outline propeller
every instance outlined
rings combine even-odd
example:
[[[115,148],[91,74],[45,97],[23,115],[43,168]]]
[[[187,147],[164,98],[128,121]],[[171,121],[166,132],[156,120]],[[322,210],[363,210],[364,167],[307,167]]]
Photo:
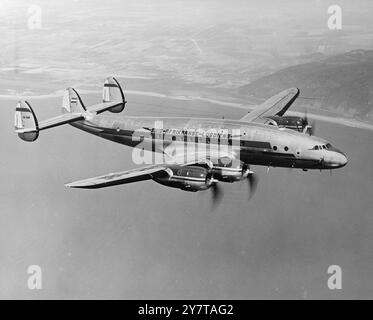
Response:
[[[220,204],[223,197],[223,192],[221,187],[217,182],[213,182],[210,188],[212,192],[212,204],[211,211],[214,211],[219,205]]]
[[[220,201],[222,198],[223,194],[222,189],[217,182],[213,182],[212,186],[211,186],[213,202],[220,202]]]
[[[218,180],[214,179],[214,178],[211,172],[207,177],[208,183],[210,183],[210,189],[212,193],[212,210],[214,210],[220,203],[223,197],[223,192],[221,187],[218,183]]]
[[[243,164],[242,166],[242,170],[241,174],[242,180],[245,178],[247,179],[249,190],[249,200],[251,199],[254,194],[255,193],[258,182],[258,177],[254,174],[256,173],[252,172],[247,164]]]
[[[314,135],[316,124],[316,123],[314,120],[311,125],[311,127],[309,131],[310,135]]]
[[[242,166],[241,171],[241,180],[243,180],[249,169],[249,167],[245,162]]]
[[[310,127],[308,131],[309,135],[314,135],[315,129],[315,122],[313,121],[310,125]],[[323,98],[319,97],[314,97],[298,96],[298,99],[315,100],[320,100]],[[307,113],[307,108],[306,110],[304,120],[304,126],[305,126],[309,125]]]
[[[312,123],[309,122],[308,117],[308,111],[306,110],[303,122],[304,127],[310,126],[309,127],[307,131],[310,136],[314,135],[315,129],[315,121],[312,121]]]
[[[256,174],[252,172],[247,175],[247,179],[249,188],[249,201],[252,198],[255,193],[259,180]]]

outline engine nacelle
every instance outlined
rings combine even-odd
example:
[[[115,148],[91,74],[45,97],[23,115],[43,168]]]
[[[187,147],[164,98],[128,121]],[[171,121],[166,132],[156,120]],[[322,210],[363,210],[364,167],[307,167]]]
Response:
[[[225,158],[221,158],[217,164],[214,163],[212,169],[212,174],[214,178],[220,181],[227,182],[233,182],[242,180],[247,177],[248,171],[248,166],[240,160],[235,159],[231,159],[227,157],[223,157]]]
[[[153,177],[153,180],[163,185],[170,187],[182,189],[182,190],[194,192],[204,190],[210,188],[213,182],[212,178],[212,174],[206,168],[198,166],[176,166],[170,168],[170,175],[157,177]]]
[[[281,116],[283,117],[277,116],[269,116],[271,117],[266,117],[267,121],[266,124],[272,125],[276,125],[279,127],[283,127],[294,130],[299,132],[303,132],[306,126],[310,127],[308,124],[306,119],[301,117],[295,116]]]

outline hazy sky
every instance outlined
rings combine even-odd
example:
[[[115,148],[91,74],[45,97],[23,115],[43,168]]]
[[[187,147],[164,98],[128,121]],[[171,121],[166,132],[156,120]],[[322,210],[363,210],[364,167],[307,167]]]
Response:
[[[25,68],[27,72],[42,81],[38,75],[47,75],[46,85],[52,84],[51,77],[56,81],[64,79],[80,83],[86,79],[100,79],[114,73],[139,76],[153,75],[163,78],[176,77],[190,83],[218,85],[229,89],[239,87],[258,77],[299,62],[297,58],[319,53],[330,55],[358,49],[373,49],[373,22],[371,18],[373,2],[368,0],[349,1],[297,0],[273,1],[266,0],[250,1],[237,0],[229,1],[186,1],[164,0],[159,1],[139,0],[124,1],[118,0],[110,1],[110,5],[102,1],[85,0],[49,1],[12,1],[0,0],[0,23],[1,39],[0,66],[3,70],[7,68]],[[342,8],[342,30],[329,30],[327,23],[329,16],[327,11],[330,4],[337,4]],[[41,29],[30,29],[30,22],[35,13],[33,5],[40,9]],[[8,79],[8,74],[2,77]]]

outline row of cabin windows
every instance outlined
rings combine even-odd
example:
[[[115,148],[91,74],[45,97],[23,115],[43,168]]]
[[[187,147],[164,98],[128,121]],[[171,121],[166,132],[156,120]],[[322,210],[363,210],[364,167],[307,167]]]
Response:
[[[278,149],[278,147],[277,146],[273,146],[273,150],[277,151]],[[284,148],[285,151],[288,151],[289,149],[286,145]]]
[[[232,140],[231,138],[225,139],[218,139],[214,138],[213,140],[215,143],[217,139],[217,143],[220,144],[222,140],[223,140],[225,144],[227,140],[228,141],[228,145],[232,145]],[[251,142],[249,141],[240,140],[240,146],[253,147],[251,144]],[[189,139],[188,140],[184,138],[184,141],[195,141],[195,143],[201,142],[203,141],[199,140],[199,137],[189,137]],[[210,137],[205,137],[205,142],[206,144],[210,144],[211,140]],[[177,139],[177,137],[176,136],[172,136],[172,141],[176,141]]]
[[[183,139],[180,139],[180,141],[188,141],[192,142],[194,141],[195,143],[202,142],[202,137],[195,137],[191,136],[187,138],[185,135]],[[225,139],[221,139],[225,142],[228,141],[228,144],[231,145],[232,145],[232,139],[230,138],[227,139],[229,140]],[[209,138],[211,137],[205,137],[205,142],[208,144],[210,144],[211,139]],[[217,141],[218,144],[222,143],[220,138],[218,139],[214,138],[213,141]],[[177,137],[176,136],[172,136],[172,141],[176,141],[177,139]]]

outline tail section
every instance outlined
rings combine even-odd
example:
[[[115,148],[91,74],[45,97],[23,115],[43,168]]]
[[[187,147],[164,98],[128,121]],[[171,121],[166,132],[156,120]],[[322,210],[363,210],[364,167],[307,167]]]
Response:
[[[37,119],[33,110],[30,104],[26,101],[19,101],[16,107],[15,116],[15,130],[18,135],[22,140],[30,142],[34,141],[38,138],[39,134],[39,127]]]
[[[65,113],[82,113],[86,111],[86,108],[81,98],[75,89],[71,88],[67,88],[65,92],[63,97],[62,104],[62,112]]]
[[[15,114],[15,131],[22,140],[30,142],[35,141],[39,135],[39,131],[81,120],[84,120],[84,114],[85,108],[79,96],[74,89],[68,89],[64,95],[62,107],[64,114],[38,122],[35,114],[30,104],[26,101],[21,101],[17,103]]]
[[[105,111],[109,111],[115,113],[121,112],[124,109],[126,101],[122,90],[119,84],[115,78],[109,76],[105,82],[103,92],[103,102],[90,106],[88,111],[81,98],[75,89],[69,88],[65,91],[62,102],[62,115],[51,118],[38,122],[34,112],[30,105],[27,101],[19,101],[16,107],[14,121],[15,125],[15,131],[22,140],[27,141],[35,141],[39,135],[39,131],[87,119]]]
[[[117,105],[107,110],[113,113],[118,113],[122,111],[125,107],[126,101],[125,102],[125,97],[122,89],[117,80],[113,77],[108,77],[105,82],[104,84],[103,91],[103,103],[113,103],[118,102],[118,105]]]

